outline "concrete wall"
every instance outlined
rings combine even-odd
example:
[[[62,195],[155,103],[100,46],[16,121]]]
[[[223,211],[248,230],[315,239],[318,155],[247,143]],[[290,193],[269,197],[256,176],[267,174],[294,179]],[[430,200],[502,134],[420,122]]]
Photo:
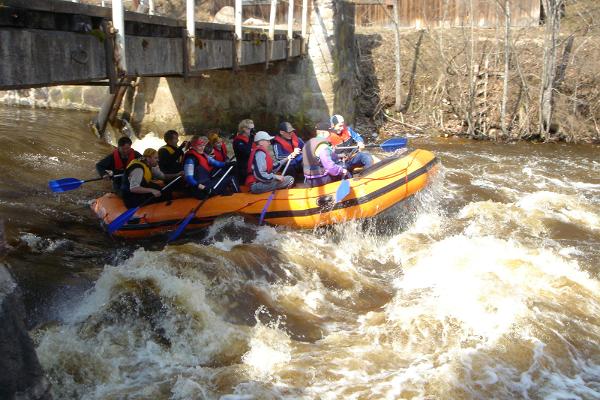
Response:
[[[31,89],[0,91],[0,104],[16,106],[24,106],[38,108],[53,108],[94,111],[98,111],[109,92],[107,87],[97,86],[56,86]]]
[[[260,65],[247,67],[240,72],[226,71],[208,71],[202,78],[141,78],[135,93],[130,94],[124,108],[131,115],[134,128],[143,133],[151,130],[161,133],[168,129],[181,129],[189,133],[198,133],[207,128],[218,127],[232,133],[241,119],[250,118],[254,120],[258,129],[274,130],[280,120],[289,120],[296,128],[310,131],[316,122],[337,112],[344,115],[351,121],[353,117],[357,83],[355,74],[354,9],[350,4],[327,0],[313,2],[314,8],[309,20],[308,58],[286,62],[277,62],[267,71]]]

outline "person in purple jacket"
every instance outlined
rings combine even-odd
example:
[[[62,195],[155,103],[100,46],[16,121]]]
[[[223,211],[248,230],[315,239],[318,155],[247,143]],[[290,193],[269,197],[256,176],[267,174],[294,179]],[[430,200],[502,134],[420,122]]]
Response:
[[[340,161],[334,151],[328,140],[330,133],[330,124],[327,122],[322,122],[316,125],[316,137],[312,138],[305,145],[303,151],[303,169],[306,183],[310,187],[315,187],[324,185],[331,182],[341,180],[343,176],[348,175],[347,169],[340,165]]]

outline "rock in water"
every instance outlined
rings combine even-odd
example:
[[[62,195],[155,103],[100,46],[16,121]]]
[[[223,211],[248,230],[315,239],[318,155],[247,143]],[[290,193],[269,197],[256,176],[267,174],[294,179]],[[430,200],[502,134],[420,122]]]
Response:
[[[19,400],[51,400],[50,385],[44,374],[37,357],[33,343],[27,332],[24,321],[25,313],[19,288],[9,271],[0,258],[0,371],[0,399]],[[0,220],[0,257],[7,247],[4,240],[3,225]]]

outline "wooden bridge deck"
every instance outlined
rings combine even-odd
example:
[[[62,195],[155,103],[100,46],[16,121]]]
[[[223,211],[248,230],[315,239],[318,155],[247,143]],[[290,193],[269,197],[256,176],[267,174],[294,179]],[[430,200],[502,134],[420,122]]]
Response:
[[[114,84],[119,77],[150,76],[194,76],[208,70],[221,69],[237,69],[244,66],[294,58],[302,55],[303,40],[299,32],[294,32],[292,40],[288,40],[286,31],[275,30],[274,40],[270,42],[265,28],[243,28],[242,40],[237,43],[233,25],[196,22],[193,58],[188,54],[186,22],[165,17],[125,12],[125,55],[127,67],[125,72],[117,70],[118,57],[110,27],[111,9],[107,8],[63,1],[27,0],[0,0],[0,90],[26,88],[66,84],[87,83],[109,79]],[[236,48],[241,49],[240,54],[236,54]]]

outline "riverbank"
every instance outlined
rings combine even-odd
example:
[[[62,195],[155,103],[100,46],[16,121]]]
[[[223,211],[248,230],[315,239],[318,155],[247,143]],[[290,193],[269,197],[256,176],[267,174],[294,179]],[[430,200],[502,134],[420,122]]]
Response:
[[[600,29],[595,22],[600,18],[600,6],[594,2],[582,1],[567,7],[558,41],[552,123],[546,136],[540,136],[540,91],[545,27],[512,29],[509,44],[510,56],[505,117],[501,118],[505,70],[504,28],[493,29],[459,28],[408,30],[401,32],[401,51],[402,89],[401,112],[395,112],[395,46],[394,31],[390,28],[361,28],[356,31],[359,58],[357,67],[361,84],[358,99],[356,121],[365,131],[392,132],[408,132],[427,135],[462,136],[477,139],[512,142],[522,140],[550,142],[562,141],[572,143],[600,143],[600,74],[598,68],[600,57]]]

